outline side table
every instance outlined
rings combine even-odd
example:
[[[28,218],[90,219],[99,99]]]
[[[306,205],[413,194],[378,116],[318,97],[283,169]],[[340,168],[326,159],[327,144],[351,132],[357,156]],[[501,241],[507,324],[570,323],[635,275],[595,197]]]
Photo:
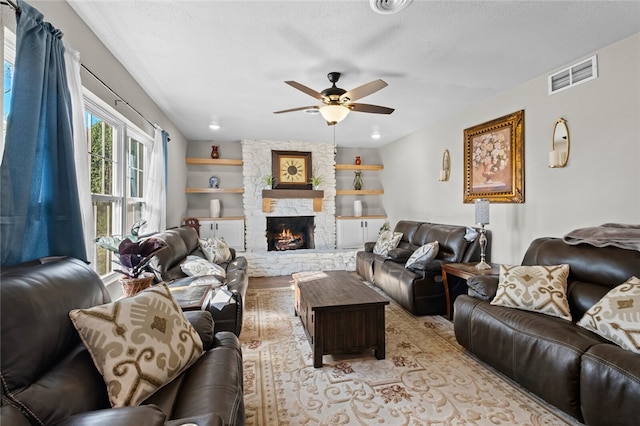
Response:
[[[196,310],[207,310],[212,296],[212,285],[196,285],[190,286],[186,286],[170,286],[169,289],[183,311]]]
[[[447,275],[449,274],[460,278],[466,280],[474,276],[483,275],[499,275],[499,264],[490,263],[491,269],[476,269],[477,262],[472,263],[446,263],[441,266],[444,291],[445,291],[446,307],[447,319],[452,321],[452,303],[450,293],[450,289]]]

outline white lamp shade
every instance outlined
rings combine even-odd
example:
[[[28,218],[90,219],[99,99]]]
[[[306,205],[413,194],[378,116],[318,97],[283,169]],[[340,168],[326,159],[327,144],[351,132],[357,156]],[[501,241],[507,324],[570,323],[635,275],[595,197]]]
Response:
[[[475,223],[478,224],[486,225],[490,223],[489,203],[489,199],[475,199]]]
[[[349,108],[345,107],[341,105],[325,105],[320,108],[320,112],[323,117],[327,122],[332,123],[337,123],[345,119],[350,111]]]

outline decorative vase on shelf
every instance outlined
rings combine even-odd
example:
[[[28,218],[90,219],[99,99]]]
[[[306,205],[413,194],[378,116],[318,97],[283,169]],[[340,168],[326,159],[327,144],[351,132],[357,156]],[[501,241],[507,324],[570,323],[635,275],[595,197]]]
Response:
[[[363,185],[361,174],[361,172],[359,171],[355,171],[355,176],[353,186],[355,190],[361,190]]]
[[[219,186],[219,182],[218,177],[214,176],[211,176],[209,179],[209,184],[210,188],[218,188]]]
[[[360,156],[356,156],[355,161],[355,165],[361,165],[361,158]]]
[[[211,158],[213,159],[217,159],[219,158],[219,154],[218,147],[217,145],[212,145]]]
[[[361,200],[355,200],[354,203],[354,216],[357,217],[361,217],[362,215],[362,204]]]
[[[220,201],[219,199],[213,199],[211,200],[210,201],[210,213],[211,217],[216,218],[220,217],[221,206]]]

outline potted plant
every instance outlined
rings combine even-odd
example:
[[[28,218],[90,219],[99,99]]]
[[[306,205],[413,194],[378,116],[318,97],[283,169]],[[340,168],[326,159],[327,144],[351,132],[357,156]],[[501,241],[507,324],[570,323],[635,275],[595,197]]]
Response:
[[[95,240],[97,245],[113,252],[117,258],[112,261],[120,267],[113,270],[123,275],[120,281],[123,291],[124,296],[130,296],[150,286],[154,278],[153,274],[145,271],[146,267],[157,253],[166,247],[165,242],[152,237],[143,239],[139,239],[136,232],[123,240],[113,236],[101,237]]]
[[[267,188],[267,189],[271,189],[274,181],[273,176],[270,174],[263,177],[263,180]]]
[[[323,180],[322,176],[313,176],[309,179],[309,183],[312,184],[312,185],[314,189],[318,189],[320,184],[324,181]]]

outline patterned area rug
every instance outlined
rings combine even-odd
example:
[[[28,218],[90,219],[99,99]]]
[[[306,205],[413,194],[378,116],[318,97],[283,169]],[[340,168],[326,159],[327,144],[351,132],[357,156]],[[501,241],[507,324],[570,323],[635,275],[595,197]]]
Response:
[[[247,291],[244,322],[241,338],[244,360],[244,373],[246,425],[433,425],[556,425],[579,424],[480,363],[467,353],[455,340],[452,323],[438,316],[415,317],[392,301],[386,308],[386,360],[376,360],[372,352],[353,355],[323,356],[323,368],[314,368],[311,349],[299,318],[294,315],[294,296],[291,288],[251,290]]]

